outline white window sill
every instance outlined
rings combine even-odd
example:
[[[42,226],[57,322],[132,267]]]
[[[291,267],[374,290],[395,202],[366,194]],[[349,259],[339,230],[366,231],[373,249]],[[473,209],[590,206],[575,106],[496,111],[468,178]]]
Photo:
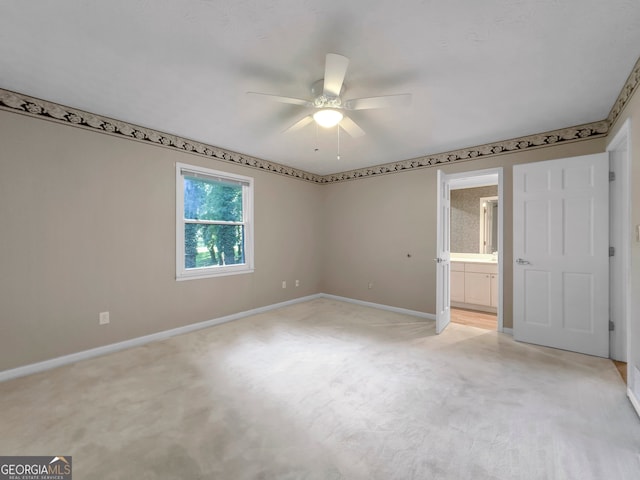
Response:
[[[218,271],[194,272],[189,272],[177,275],[176,277],[176,281],[180,281],[193,280],[207,278],[213,278],[225,276],[235,275],[253,273],[255,269],[251,268],[243,268],[241,269],[234,269]]]

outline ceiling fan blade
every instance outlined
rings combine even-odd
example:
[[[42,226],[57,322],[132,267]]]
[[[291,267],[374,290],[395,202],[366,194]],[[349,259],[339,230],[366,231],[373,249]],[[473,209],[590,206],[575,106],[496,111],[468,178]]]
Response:
[[[270,100],[276,101],[282,103],[292,104],[296,105],[309,107],[312,106],[312,102],[302,99],[269,94],[264,93],[252,92],[247,92],[247,94],[265,97]]]
[[[340,123],[340,125],[351,137],[356,138],[365,135],[365,133],[350,117],[344,116]]]
[[[326,55],[324,82],[324,96],[338,97],[342,89],[344,79],[349,63],[349,59],[341,55],[330,53]]]
[[[393,107],[406,106],[410,104],[411,100],[411,94],[398,94],[396,95],[392,95],[373,97],[354,99],[349,100],[345,102],[344,108],[350,110],[356,110],[371,109]]]
[[[283,133],[287,133],[299,130],[301,129],[313,121],[313,117],[311,115],[307,115],[309,116],[304,117],[283,131]]]

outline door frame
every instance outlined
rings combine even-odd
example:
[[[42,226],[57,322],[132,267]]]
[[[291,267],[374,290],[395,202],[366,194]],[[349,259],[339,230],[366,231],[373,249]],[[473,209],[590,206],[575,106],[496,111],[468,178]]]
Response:
[[[630,358],[631,340],[629,333],[631,320],[631,294],[630,290],[631,266],[631,213],[630,164],[631,140],[630,119],[627,119],[611,141],[607,143],[606,151],[609,155],[610,168],[613,154],[624,152],[620,159],[620,171],[616,173],[616,180],[611,184],[616,190],[616,194],[622,208],[620,216],[621,224],[615,230],[620,232],[621,238],[616,238],[620,245],[620,252],[616,252],[621,258],[622,271],[611,272],[612,275],[616,275],[625,289],[623,293],[623,301],[624,309],[622,325],[616,325],[616,330],[610,334],[610,358],[626,362]],[[610,229],[615,217],[610,213]],[[615,338],[619,333],[623,338]],[[627,348],[620,348],[621,343]]]
[[[497,332],[512,333],[512,329],[505,329],[503,315],[503,295],[504,275],[503,269],[504,259],[504,188],[503,167],[487,169],[445,174],[445,180],[449,186],[449,190],[453,189],[468,188],[492,185],[498,185],[498,285],[497,326]],[[437,228],[439,236],[441,233],[442,224],[438,223]]]

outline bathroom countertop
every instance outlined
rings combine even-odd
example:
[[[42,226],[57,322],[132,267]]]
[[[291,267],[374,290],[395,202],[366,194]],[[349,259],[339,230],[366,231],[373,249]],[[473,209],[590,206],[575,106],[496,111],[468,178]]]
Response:
[[[497,264],[497,259],[493,255],[479,254],[467,254],[451,253],[450,260],[451,262],[470,263],[478,263],[493,264]]]

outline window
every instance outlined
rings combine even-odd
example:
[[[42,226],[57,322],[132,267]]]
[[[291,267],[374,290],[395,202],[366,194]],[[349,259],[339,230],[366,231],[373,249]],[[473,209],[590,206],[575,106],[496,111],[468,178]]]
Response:
[[[253,179],[251,178],[179,163],[176,166],[176,214],[177,218],[176,245],[176,279],[181,280],[253,272]]]

